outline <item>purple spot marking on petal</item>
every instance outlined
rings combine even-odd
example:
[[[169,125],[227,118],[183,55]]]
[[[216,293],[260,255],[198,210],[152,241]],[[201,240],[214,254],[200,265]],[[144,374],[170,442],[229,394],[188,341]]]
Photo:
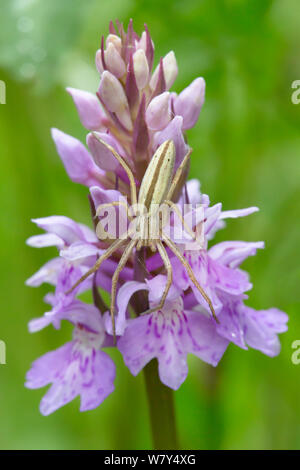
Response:
[[[172,356],[171,355],[167,358],[166,363],[168,366],[170,364],[172,360]]]

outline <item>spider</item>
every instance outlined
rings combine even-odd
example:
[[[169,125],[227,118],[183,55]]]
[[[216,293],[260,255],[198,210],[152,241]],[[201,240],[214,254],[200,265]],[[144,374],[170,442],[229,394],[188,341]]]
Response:
[[[93,133],[94,137],[103,145],[108,148],[124,169],[129,179],[131,200],[132,205],[130,210],[124,201],[117,201],[100,205],[97,209],[96,216],[104,208],[110,206],[125,206],[128,217],[131,221],[133,214],[136,223],[134,229],[129,229],[112,243],[96,262],[72,287],[67,293],[71,292],[83,281],[98,270],[103,262],[107,259],[127,241],[126,245],[112,278],[111,301],[110,310],[114,340],[116,336],[115,321],[117,287],[120,273],[125,266],[134,249],[139,250],[149,247],[153,253],[158,251],[163,262],[167,275],[167,281],[159,304],[155,307],[146,310],[143,314],[148,314],[163,308],[166,299],[173,280],[173,271],[168,254],[164,245],[178,258],[185,268],[190,278],[207,303],[214,319],[218,322],[211,300],[198,282],[189,263],[171,239],[162,231],[161,220],[158,234],[153,235],[153,227],[157,229],[157,213],[162,205],[170,206],[175,211],[188,231],[195,240],[195,235],[185,223],[178,208],[172,198],[188,165],[190,156],[192,150],[190,149],[176,171],[172,180],[175,161],[175,146],[173,140],[168,140],[160,145],[153,156],[145,173],[137,196],[137,189],[133,173],[124,159],[110,146]],[[102,238],[103,231],[99,222],[96,231],[98,238]]]

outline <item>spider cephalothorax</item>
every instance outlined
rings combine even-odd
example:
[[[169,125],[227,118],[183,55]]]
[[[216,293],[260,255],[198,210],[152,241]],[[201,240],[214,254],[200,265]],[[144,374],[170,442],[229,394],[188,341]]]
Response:
[[[177,257],[184,266],[190,278],[208,304],[213,316],[217,320],[211,300],[200,285],[195,276],[192,269],[186,259],[169,236],[164,233],[162,218],[157,215],[162,205],[170,207],[176,212],[188,232],[195,238],[195,235],[185,223],[177,206],[172,200],[173,196],[189,162],[191,149],[186,155],[173,176],[175,161],[175,148],[173,140],[168,140],[160,145],[153,156],[145,173],[137,197],[137,188],[133,174],[127,163],[123,159],[114,149],[94,134],[97,140],[108,148],[126,171],[130,183],[131,205],[130,209],[123,200],[100,205],[97,209],[97,216],[103,208],[110,206],[124,206],[129,220],[135,219],[135,223],[130,225],[129,229],[113,242],[96,262],[94,266],[79,279],[70,290],[71,291],[89,276],[97,271],[102,263],[107,259],[127,241],[126,245],[112,279],[111,300],[110,310],[114,336],[115,338],[115,309],[117,289],[120,272],[125,266],[134,249],[139,250],[145,247],[150,247],[153,252],[158,251],[162,259],[167,275],[167,281],[159,304],[143,313],[149,313],[161,309],[163,306],[172,283],[173,271],[168,254],[164,245]],[[100,240],[103,232],[101,224],[99,224],[96,232]]]

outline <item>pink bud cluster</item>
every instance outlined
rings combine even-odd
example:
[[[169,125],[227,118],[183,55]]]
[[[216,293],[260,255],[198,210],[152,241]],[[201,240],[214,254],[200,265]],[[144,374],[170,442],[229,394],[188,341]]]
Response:
[[[183,132],[195,125],[204,101],[205,85],[204,79],[199,77],[178,95],[169,91],[175,81],[178,71],[175,55],[173,50],[161,58],[157,66],[153,69],[154,47],[147,26],[140,37],[134,32],[131,20],[126,33],[122,25],[117,22],[118,30],[110,23],[110,33],[106,39],[102,38],[100,49],[96,53],[96,65],[100,75],[100,84],[96,94],[72,88],[67,89],[74,101],[82,123],[88,130],[97,132],[99,137],[118,151],[130,164],[140,182],[147,166],[158,145],[169,138],[174,141],[176,149],[176,162],[178,166],[187,151]],[[126,182],[126,178],[115,161],[108,157],[107,150],[90,132],[87,137],[87,144],[92,155],[98,166],[105,172],[117,172],[118,176]],[[55,129],[53,136],[62,159],[67,167],[70,159],[67,154],[64,135],[58,134]],[[112,188],[114,183],[110,179],[110,175],[98,175],[96,177],[103,188]],[[90,186],[90,177],[93,171],[86,178],[86,163],[77,181]],[[81,153],[85,153],[81,147]]]

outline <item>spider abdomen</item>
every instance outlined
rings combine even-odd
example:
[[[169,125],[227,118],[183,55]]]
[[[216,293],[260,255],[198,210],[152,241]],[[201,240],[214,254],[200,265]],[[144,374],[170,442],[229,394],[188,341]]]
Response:
[[[138,198],[138,204],[145,207],[149,215],[158,210],[159,207],[164,200],[170,188],[171,184],[175,161],[176,152],[174,143],[172,140],[168,140],[159,146],[152,158],[142,180]]]

